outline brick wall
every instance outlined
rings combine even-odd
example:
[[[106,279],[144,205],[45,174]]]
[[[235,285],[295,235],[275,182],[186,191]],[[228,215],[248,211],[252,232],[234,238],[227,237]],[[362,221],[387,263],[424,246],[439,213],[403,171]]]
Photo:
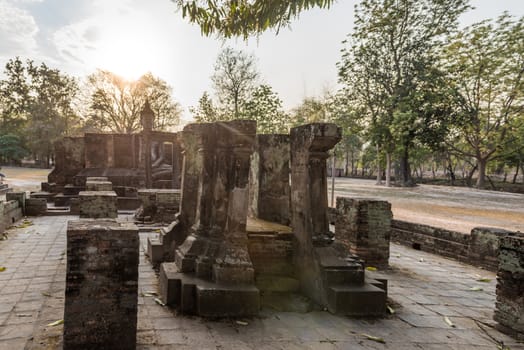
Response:
[[[398,220],[392,220],[391,240],[401,244],[432,253],[444,256],[475,265],[483,267],[492,271],[496,271],[498,264],[497,258],[498,254],[498,246],[500,238],[510,234],[513,232],[495,228],[475,228],[468,234],[425,225]]]

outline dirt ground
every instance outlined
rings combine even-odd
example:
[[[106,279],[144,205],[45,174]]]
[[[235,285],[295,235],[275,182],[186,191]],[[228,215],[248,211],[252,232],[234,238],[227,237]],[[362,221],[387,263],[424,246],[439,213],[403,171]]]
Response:
[[[481,190],[470,188],[427,185],[421,185],[411,188],[387,187],[376,185],[374,180],[351,179],[345,178],[335,178],[335,197],[339,196],[377,198],[389,201],[392,205],[392,209],[395,219],[425,224],[461,232],[468,233],[475,227],[496,227],[514,231],[524,232],[524,194],[519,194]]]
[[[375,185],[375,181],[369,180],[342,178],[335,178],[335,196],[362,197],[383,199],[391,202],[394,218],[448,229],[468,233],[472,228],[481,226],[496,227],[514,231],[524,232],[524,194],[518,194],[480,190],[469,188],[426,185],[422,185],[412,188],[389,188]],[[46,181],[50,169],[36,169],[12,167],[3,167],[1,172],[7,176],[4,181],[15,190],[36,191],[40,190],[40,183]],[[331,178],[327,183],[331,185]]]

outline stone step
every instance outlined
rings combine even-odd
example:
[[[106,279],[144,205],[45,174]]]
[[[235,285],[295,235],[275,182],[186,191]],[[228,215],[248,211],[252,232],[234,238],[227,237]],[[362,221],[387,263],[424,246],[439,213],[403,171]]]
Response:
[[[322,268],[322,277],[324,281],[326,286],[341,285],[346,285],[344,284],[353,285],[360,285],[364,283],[365,273],[363,269],[336,268]]]
[[[253,285],[221,285],[195,277],[191,274],[180,273],[175,263],[162,263],[160,267],[159,288],[160,298],[165,304],[178,308],[182,313],[195,314],[206,317],[232,317],[253,315],[257,314],[260,307],[260,291]]]
[[[48,216],[55,216],[72,215],[68,207],[48,207],[45,215]]]
[[[378,287],[369,283],[365,283],[359,286],[355,285],[348,285],[330,286],[327,290],[327,296],[328,308],[331,313],[350,316],[381,316],[385,314],[386,310],[386,304],[387,296],[385,291]]]
[[[156,238],[148,237],[147,242],[147,254],[152,265],[155,266],[162,262],[164,254],[164,249],[163,245],[158,238]]]
[[[316,310],[321,310],[321,307],[309,298],[299,293],[265,292],[261,292],[260,299],[261,307],[281,312],[286,312],[307,313]]]
[[[267,292],[289,292],[287,293],[298,292],[300,289],[300,283],[297,279],[290,277],[274,275],[258,275],[256,278],[255,284],[260,291]]]

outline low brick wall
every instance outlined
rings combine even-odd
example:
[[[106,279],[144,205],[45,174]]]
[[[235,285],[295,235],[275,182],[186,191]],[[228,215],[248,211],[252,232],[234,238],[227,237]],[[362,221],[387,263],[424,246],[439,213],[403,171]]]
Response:
[[[14,200],[4,202],[0,202],[0,233],[4,233],[5,229],[12,225],[17,221],[21,219],[23,215],[22,210],[19,206],[19,202]]]
[[[510,234],[513,232],[495,228],[475,228],[468,234],[425,225],[398,220],[392,220],[391,240],[398,243],[428,252],[444,256],[475,265],[480,266],[492,271],[496,271],[498,264],[497,260],[498,252],[498,246],[500,238]]]
[[[294,274],[293,261],[293,240],[294,238],[292,233],[248,233],[248,250],[255,270],[257,274],[263,274],[287,276]]]

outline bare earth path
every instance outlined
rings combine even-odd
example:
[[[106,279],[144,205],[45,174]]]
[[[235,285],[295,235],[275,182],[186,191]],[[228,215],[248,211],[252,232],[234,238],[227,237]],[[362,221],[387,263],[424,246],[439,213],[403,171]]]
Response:
[[[335,190],[335,196],[379,198],[389,201],[392,205],[393,214],[396,219],[439,227],[461,232],[469,233],[473,227],[485,226],[502,228],[512,231],[519,231],[524,232],[524,194],[519,194],[480,190],[471,188],[425,185],[420,185],[413,188],[404,188],[377,186],[373,180],[352,179],[344,178],[336,178]]]

